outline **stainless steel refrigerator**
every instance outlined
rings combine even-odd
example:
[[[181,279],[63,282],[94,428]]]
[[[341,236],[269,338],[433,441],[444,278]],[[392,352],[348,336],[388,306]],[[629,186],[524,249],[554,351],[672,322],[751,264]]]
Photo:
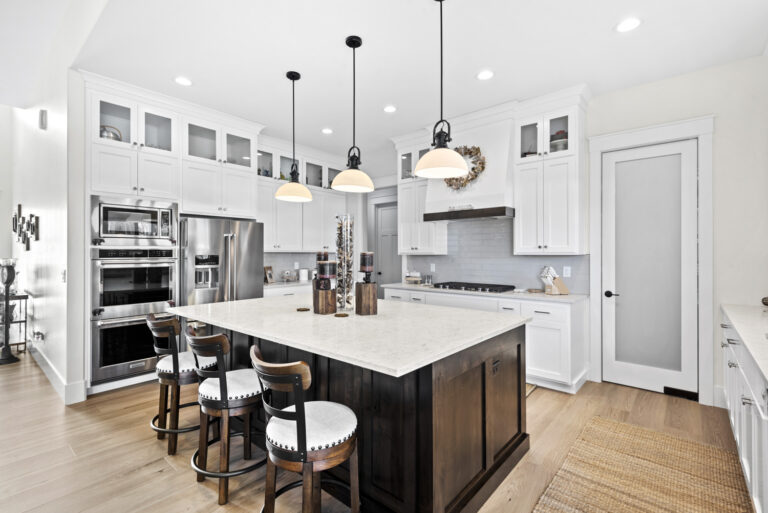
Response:
[[[179,226],[179,288],[178,303],[183,306],[263,297],[263,224],[254,221],[190,216],[181,216]],[[235,361],[239,360],[244,347],[247,352],[247,341],[244,337],[235,335],[234,339],[236,350]],[[209,333],[222,331],[209,328]]]

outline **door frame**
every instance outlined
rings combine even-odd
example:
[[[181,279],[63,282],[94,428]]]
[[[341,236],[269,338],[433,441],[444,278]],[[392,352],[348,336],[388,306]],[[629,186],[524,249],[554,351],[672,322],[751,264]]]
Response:
[[[698,180],[698,216],[697,220],[698,238],[698,363],[699,404],[715,405],[714,376],[713,231],[712,165],[712,142],[714,127],[714,115],[590,137],[590,246],[592,250],[590,256],[590,358],[589,380],[598,382],[602,381],[602,226],[602,173],[603,153],[692,139],[697,140]]]

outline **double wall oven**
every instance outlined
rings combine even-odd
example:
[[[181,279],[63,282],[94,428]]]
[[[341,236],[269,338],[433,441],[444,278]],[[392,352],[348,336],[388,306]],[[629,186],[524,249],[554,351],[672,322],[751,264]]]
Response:
[[[175,304],[177,288],[178,257],[174,237],[176,222],[176,208],[175,204],[161,205],[150,202],[113,202],[94,197],[93,206],[93,245],[91,252],[91,383],[95,384],[153,371],[157,360],[154,350],[152,336],[146,325],[146,314],[153,313],[159,317],[170,316],[166,310]]]

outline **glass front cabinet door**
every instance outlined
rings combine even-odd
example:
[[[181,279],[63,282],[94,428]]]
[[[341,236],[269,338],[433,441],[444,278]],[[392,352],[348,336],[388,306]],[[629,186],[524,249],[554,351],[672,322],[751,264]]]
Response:
[[[107,95],[95,95],[93,99],[93,107],[92,140],[96,142],[126,148],[133,146],[138,146],[137,121],[138,104]]]
[[[323,186],[323,166],[312,162],[306,161],[305,164],[305,183],[312,186],[321,187]]]
[[[178,155],[177,140],[177,119],[174,114],[147,106],[141,106],[139,110],[139,145],[142,151],[164,155]]]
[[[521,119],[516,122],[515,138],[516,160],[519,161],[535,160],[541,158],[543,152],[541,146],[543,127],[543,122],[540,116]]]
[[[185,122],[184,145],[184,157],[190,160],[197,161],[203,163],[212,163],[216,162],[221,163],[223,159],[222,155],[218,152],[219,142],[219,134],[217,128],[203,121],[189,120]]]
[[[252,154],[253,144],[250,135],[241,132],[225,129],[222,135],[223,147],[221,152],[223,159],[223,163],[229,167],[240,169],[252,168]]]
[[[543,152],[545,156],[557,157],[570,155],[574,153],[578,134],[575,123],[577,116],[576,109],[569,109],[550,113],[544,117],[544,145]]]

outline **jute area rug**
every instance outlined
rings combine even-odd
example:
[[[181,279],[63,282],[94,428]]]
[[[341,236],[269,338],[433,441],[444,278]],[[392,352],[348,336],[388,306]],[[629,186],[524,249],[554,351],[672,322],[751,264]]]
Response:
[[[648,513],[652,512],[729,513],[745,513],[753,511],[737,454],[714,447],[647,429],[595,416],[583,430],[571,448],[563,464],[536,505],[533,513]]]

